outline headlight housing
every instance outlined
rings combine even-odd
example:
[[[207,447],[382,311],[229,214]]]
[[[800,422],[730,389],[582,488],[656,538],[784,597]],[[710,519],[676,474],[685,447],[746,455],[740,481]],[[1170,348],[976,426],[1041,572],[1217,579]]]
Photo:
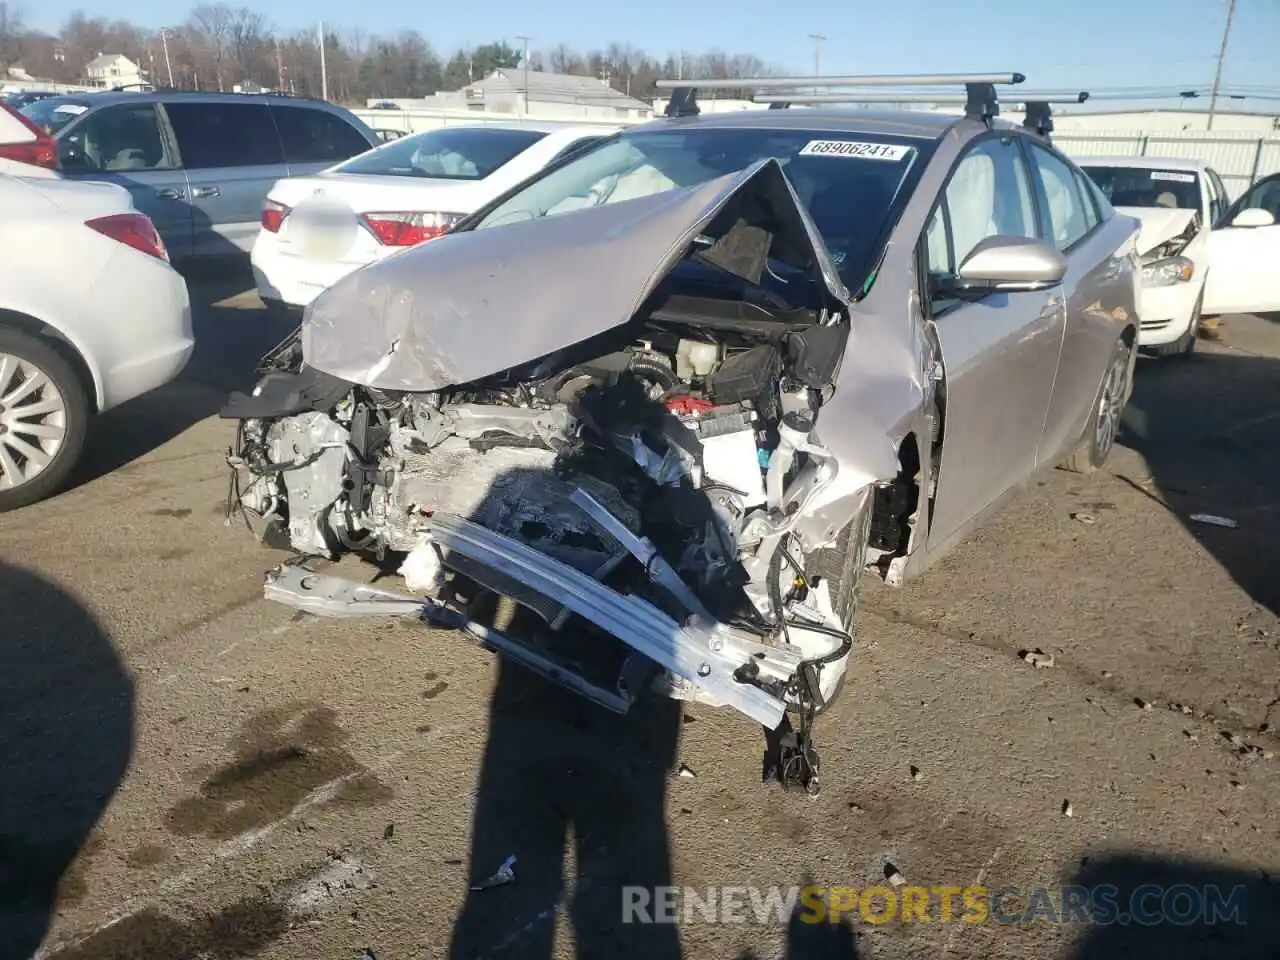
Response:
[[[1190,259],[1180,256],[1173,256],[1147,262],[1142,265],[1142,282],[1144,287],[1164,287],[1189,281],[1194,273],[1194,264]]]

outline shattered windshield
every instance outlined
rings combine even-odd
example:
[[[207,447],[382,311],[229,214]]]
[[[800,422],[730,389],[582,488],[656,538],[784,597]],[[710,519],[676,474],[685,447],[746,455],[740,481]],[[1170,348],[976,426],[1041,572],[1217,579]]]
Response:
[[[639,131],[622,135],[537,180],[484,215],[474,228],[481,229],[614,203],[702,183],[742,169],[761,159],[777,158],[801,202],[807,208],[844,279],[855,290],[873,263],[879,240],[918,156],[918,148],[907,139],[859,134],[791,130],[707,128]]]

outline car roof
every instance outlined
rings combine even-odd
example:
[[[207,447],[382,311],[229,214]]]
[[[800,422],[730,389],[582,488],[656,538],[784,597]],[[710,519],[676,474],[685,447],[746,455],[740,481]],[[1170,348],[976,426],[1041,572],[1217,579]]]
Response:
[[[315,108],[325,110],[338,111],[344,109],[326,101],[289,95],[224,93],[197,91],[167,91],[106,90],[71,93],[59,95],[57,99],[97,106],[123,102],[172,102],[176,101],[202,103],[277,103]]]
[[[530,120],[528,121],[508,121],[464,123],[435,129],[502,130],[530,130],[546,133],[575,133],[609,135],[620,129],[621,125],[605,125],[577,124],[570,122],[556,121]],[[422,133],[436,132],[432,130],[425,130],[406,135],[412,136]]]
[[[782,109],[754,109],[657,120],[630,128],[648,131],[663,129],[747,129],[816,130],[838,133],[896,136],[936,141],[960,123],[966,122],[966,117],[950,114],[939,114],[921,110],[882,111],[861,108],[797,107]],[[1013,129],[1013,125],[997,119],[996,126]]]
[[[1209,165],[1205,160],[1182,158],[1170,158],[1155,156],[1127,156],[1080,156],[1075,158],[1075,162],[1082,167],[1103,165],[1107,166],[1146,169],[1157,169],[1191,171],[1203,171]]]

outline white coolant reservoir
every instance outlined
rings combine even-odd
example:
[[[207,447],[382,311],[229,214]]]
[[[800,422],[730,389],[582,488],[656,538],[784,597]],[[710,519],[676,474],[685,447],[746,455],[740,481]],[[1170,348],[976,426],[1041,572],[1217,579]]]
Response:
[[[677,344],[676,359],[676,372],[680,379],[687,380],[694,376],[706,377],[714,370],[719,357],[719,347],[715,344],[692,340],[681,339]]]

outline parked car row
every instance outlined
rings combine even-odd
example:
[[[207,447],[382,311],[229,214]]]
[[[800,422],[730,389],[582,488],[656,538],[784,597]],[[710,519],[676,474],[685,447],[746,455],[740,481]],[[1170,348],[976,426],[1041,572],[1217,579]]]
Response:
[[[130,191],[137,209],[151,218],[175,261],[248,253],[259,230],[263,199],[274,184],[282,178],[313,173],[365,151],[382,141],[348,110],[320,101],[270,96],[172,92],[107,92],[49,98],[22,107],[22,113],[57,143],[57,164],[67,178],[112,182]]]

